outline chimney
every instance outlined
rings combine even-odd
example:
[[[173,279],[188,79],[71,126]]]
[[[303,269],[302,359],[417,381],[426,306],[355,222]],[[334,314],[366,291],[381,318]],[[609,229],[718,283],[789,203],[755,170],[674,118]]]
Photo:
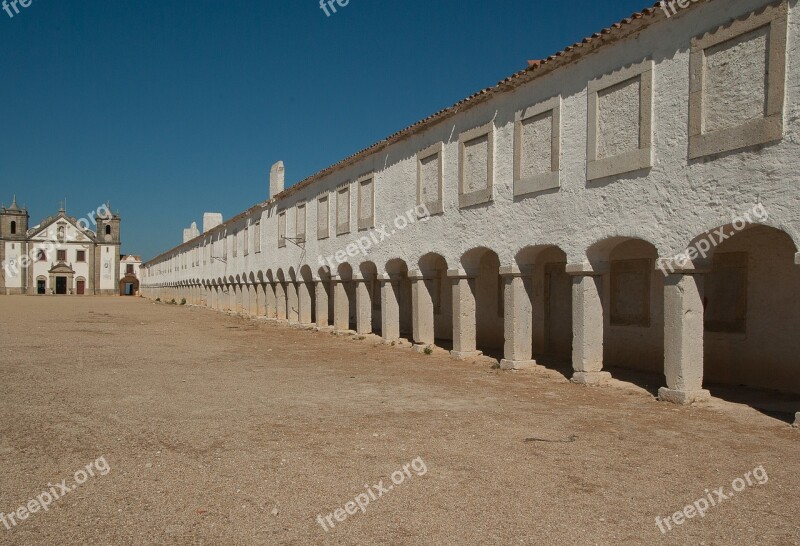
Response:
[[[192,222],[191,226],[190,227],[192,240],[200,235],[197,224],[196,222]]]
[[[223,223],[223,218],[221,213],[214,213],[206,212],[203,216],[203,233],[206,233],[210,231]]]
[[[283,161],[279,161],[271,167],[270,176],[270,187],[269,198],[271,199],[280,193],[285,190],[285,169]]]

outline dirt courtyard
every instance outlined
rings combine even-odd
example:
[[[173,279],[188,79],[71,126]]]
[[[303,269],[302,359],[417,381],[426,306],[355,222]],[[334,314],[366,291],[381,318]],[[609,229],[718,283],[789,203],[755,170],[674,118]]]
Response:
[[[544,369],[509,373],[491,368],[485,361],[462,364],[442,354],[427,355],[358,339],[223,315],[209,310],[122,298],[0,297],[2,362],[0,442],[0,544],[308,544],[313,543],[476,544],[799,544],[800,431],[753,408],[718,402],[688,409],[658,402],[644,390],[619,384],[591,388],[570,384],[560,372]]]

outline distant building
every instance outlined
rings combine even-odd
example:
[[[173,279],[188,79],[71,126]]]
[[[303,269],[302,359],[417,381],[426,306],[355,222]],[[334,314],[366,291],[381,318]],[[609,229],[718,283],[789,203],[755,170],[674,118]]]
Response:
[[[11,206],[0,209],[0,295],[26,294],[33,295],[116,295],[120,293],[120,216],[113,213],[104,205],[90,219],[69,217],[63,208],[37,225],[29,229],[29,215],[27,209],[18,207],[15,197]],[[96,227],[96,231],[91,231],[90,226]]]
[[[140,268],[142,264],[142,260],[140,256],[130,255],[121,256],[119,272],[119,293],[123,296],[138,296],[140,285]]]

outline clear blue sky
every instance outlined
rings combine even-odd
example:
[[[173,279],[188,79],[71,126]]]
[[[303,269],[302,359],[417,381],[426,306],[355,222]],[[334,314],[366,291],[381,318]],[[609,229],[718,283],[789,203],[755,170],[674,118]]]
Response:
[[[221,211],[226,219],[267,198],[269,168],[276,160],[285,160],[288,186],[525,67],[527,59],[540,59],[649,5],[644,0],[573,0],[569,2],[525,0],[354,0],[328,18],[315,0],[35,0],[12,18],[0,10],[0,200],[8,205],[14,193],[29,207],[32,225],[56,211],[60,200],[66,197],[70,214],[80,218],[107,200],[123,215],[123,253],[141,254],[146,260],[181,242],[182,229],[195,220],[200,225],[203,211]]]

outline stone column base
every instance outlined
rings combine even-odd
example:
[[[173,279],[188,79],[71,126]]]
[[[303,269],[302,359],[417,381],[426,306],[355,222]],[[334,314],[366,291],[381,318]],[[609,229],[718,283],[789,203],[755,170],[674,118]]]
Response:
[[[570,380],[574,383],[585,385],[598,385],[603,384],[610,380],[611,376],[609,372],[599,371],[601,372],[575,372]]]
[[[465,360],[477,357],[482,356],[482,351],[467,351],[463,352],[457,351],[450,351],[451,356],[457,360]]]
[[[800,427],[800,412],[797,412],[794,424],[795,427]]]
[[[432,344],[414,344],[412,348],[413,351],[419,353],[424,353],[426,349],[430,347],[432,351],[434,349],[434,345]]]
[[[502,359],[500,362],[500,368],[504,370],[518,370],[529,369],[533,368],[537,366],[537,362],[534,360],[512,360]]]
[[[313,328],[315,331],[320,332],[328,333],[334,331],[334,328],[331,326],[317,326]]]
[[[683,391],[670,389],[662,386],[659,390],[659,400],[674,403],[680,405],[689,405],[698,402],[706,401],[710,399],[710,392],[707,390]]]

